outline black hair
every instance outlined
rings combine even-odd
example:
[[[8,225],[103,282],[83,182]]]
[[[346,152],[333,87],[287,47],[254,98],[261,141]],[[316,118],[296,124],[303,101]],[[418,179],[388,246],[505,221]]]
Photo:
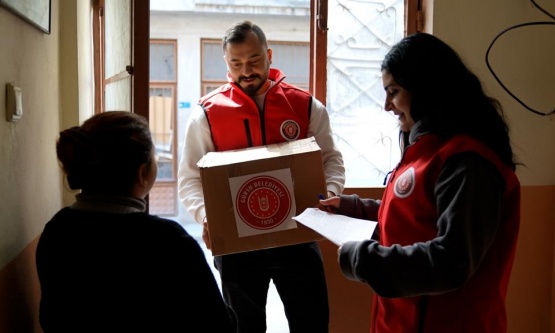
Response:
[[[265,34],[259,26],[248,20],[244,20],[236,23],[229,27],[226,31],[222,40],[222,44],[224,52],[228,44],[231,43],[231,44],[240,43],[244,42],[249,32],[254,32],[264,47],[267,48],[267,42]]]
[[[144,117],[133,113],[122,111],[111,111],[94,115],[79,126],[73,127],[62,131],[56,145],[57,157],[66,175],[70,189],[81,189],[85,192],[94,193],[108,193],[116,195],[128,195],[134,184],[140,166],[146,163],[149,167],[154,147],[148,123]]]
[[[447,137],[457,134],[469,134],[489,147],[498,154],[504,163],[515,169],[516,162],[510,143],[508,126],[504,119],[502,107],[497,100],[485,94],[481,83],[477,76],[469,70],[455,50],[438,38],[430,34],[424,33],[417,33],[406,37],[392,47],[383,60],[381,70],[389,72],[400,86],[411,93],[411,116],[415,122],[421,120],[425,129],[441,136]]]

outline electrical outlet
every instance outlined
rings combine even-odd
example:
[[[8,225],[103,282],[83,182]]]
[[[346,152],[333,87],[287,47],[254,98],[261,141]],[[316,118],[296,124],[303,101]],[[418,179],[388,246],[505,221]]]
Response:
[[[8,83],[6,87],[6,117],[8,121],[14,122],[20,120],[23,114],[22,103],[22,88],[17,87],[10,83]]]

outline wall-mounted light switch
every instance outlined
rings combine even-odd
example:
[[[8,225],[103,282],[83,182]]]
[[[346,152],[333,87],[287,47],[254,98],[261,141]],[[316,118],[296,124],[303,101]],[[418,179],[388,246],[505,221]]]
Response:
[[[6,87],[6,116],[7,120],[13,122],[17,121],[21,118],[23,113],[22,104],[22,88],[17,87],[10,83],[8,83]]]

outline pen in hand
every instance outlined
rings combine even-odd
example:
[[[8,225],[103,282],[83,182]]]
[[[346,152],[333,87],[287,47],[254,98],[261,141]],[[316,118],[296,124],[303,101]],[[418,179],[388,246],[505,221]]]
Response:
[[[318,197],[320,201],[319,200],[318,208],[323,211],[332,212],[328,206],[322,204],[321,201],[321,200],[325,200],[325,198],[323,194],[319,194]]]
[[[323,194],[318,195],[319,199],[319,203],[317,207],[322,211],[326,211],[330,213],[336,213],[338,208],[339,208],[339,197],[335,196],[336,197],[326,199]],[[325,200],[325,204],[322,203],[323,200]]]

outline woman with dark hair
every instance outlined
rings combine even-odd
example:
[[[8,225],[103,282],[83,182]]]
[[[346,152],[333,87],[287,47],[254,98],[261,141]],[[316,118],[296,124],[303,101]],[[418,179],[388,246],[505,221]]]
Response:
[[[95,115],[79,126],[62,131],[56,145],[57,155],[71,189],[80,191],[72,205],[61,210],[47,223],[39,241],[36,253],[36,264],[42,292],[40,303],[40,323],[44,332],[199,332],[199,327],[208,332],[235,332],[233,321],[223,300],[220,290],[198,242],[187,233],[177,222],[147,214],[145,199],[154,183],[157,171],[153,144],[147,121],[141,116],[128,112],[113,111]],[[206,321],[206,309],[210,309],[211,317]]]
[[[403,153],[399,163],[390,175],[381,200],[360,198],[356,195],[342,195],[320,201],[321,208],[354,217],[378,221],[378,228],[372,240],[346,243],[338,249],[341,270],[347,278],[368,284],[376,294],[373,309],[372,332],[424,332],[428,333],[461,332],[507,332],[505,300],[516,248],[520,219],[520,185],[515,173],[516,162],[512,152],[508,131],[499,102],[485,94],[479,79],[468,69],[455,51],[440,39],[424,32],[406,37],[393,47],[382,62],[382,79],[386,94],[385,109],[398,117],[401,131]]]

